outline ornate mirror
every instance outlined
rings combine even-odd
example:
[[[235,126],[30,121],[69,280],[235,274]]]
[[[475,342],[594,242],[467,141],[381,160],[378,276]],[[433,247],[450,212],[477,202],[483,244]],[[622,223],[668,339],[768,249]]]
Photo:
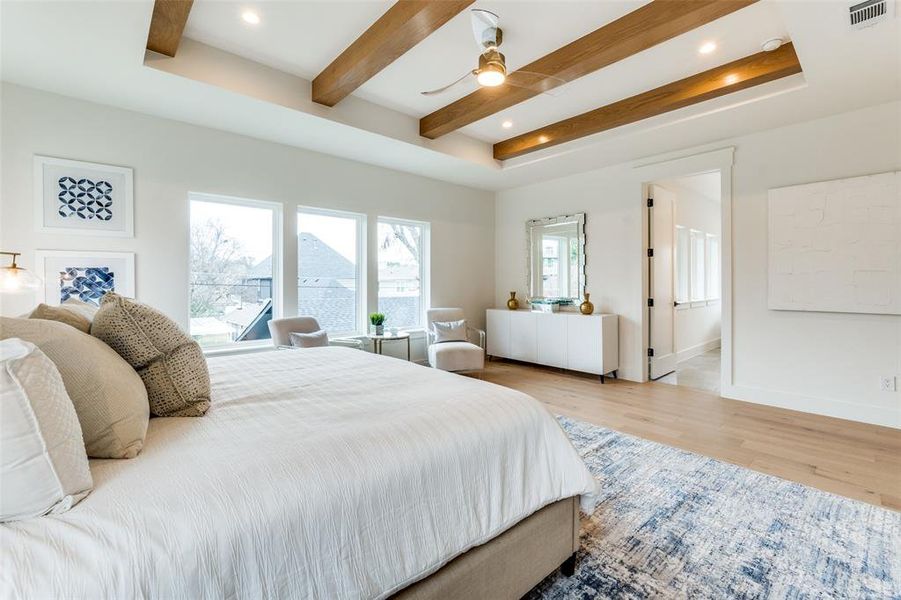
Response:
[[[557,298],[568,298],[578,302],[585,290],[585,213],[532,220],[527,222],[528,266],[528,288],[530,297]]]

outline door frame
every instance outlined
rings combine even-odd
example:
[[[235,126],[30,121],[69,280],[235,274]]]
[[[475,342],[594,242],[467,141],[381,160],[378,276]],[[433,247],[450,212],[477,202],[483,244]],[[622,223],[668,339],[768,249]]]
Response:
[[[641,306],[642,354],[642,382],[648,381],[649,317],[647,307],[647,300],[649,292],[649,274],[647,252],[649,246],[647,201],[650,186],[656,181],[718,171],[720,175],[721,225],[721,366],[720,396],[734,397],[733,342],[733,288],[732,187],[734,155],[734,147],[730,146],[712,151],[680,157],[647,162],[634,166],[634,172],[640,184],[640,196],[637,200],[641,209],[641,296],[638,300]]]

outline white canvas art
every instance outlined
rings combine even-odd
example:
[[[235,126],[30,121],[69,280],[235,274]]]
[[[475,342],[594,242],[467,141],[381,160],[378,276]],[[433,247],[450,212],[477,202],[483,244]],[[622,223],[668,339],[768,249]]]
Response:
[[[129,297],[135,297],[134,253],[125,252],[93,252],[46,250],[38,250],[36,254],[35,268],[42,274],[44,285],[41,301],[51,305],[57,305],[72,297],[98,306],[103,295],[111,291]]]
[[[885,314],[901,314],[901,173],[895,172],[769,190],[769,276],[768,305],[770,309]]]
[[[40,232],[128,237],[133,237],[133,169],[41,156],[34,156],[35,225]]]

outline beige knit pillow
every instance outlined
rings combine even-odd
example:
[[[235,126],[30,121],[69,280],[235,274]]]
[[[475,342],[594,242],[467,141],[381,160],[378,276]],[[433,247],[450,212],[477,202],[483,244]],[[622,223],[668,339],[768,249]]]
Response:
[[[99,340],[61,322],[39,319],[17,319],[0,317],[0,339],[19,338],[35,345],[56,365],[77,414],[88,456],[99,458],[133,458],[142,448],[149,417],[147,394],[139,376],[117,353]]]
[[[29,314],[28,318],[33,319],[40,319],[57,321],[71,326],[85,333],[90,333],[91,320],[81,313],[73,310],[69,310],[66,306],[52,306],[41,303]]]
[[[157,416],[178,417],[201,416],[209,409],[210,380],[205,359],[197,342],[184,333],[174,321],[154,308],[113,293],[107,293],[102,299],[100,308],[94,318],[91,334],[107,343],[138,372],[147,390],[151,413]]]

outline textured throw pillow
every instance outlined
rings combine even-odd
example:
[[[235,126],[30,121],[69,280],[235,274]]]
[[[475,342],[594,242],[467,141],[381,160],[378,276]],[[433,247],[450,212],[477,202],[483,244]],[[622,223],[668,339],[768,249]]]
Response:
[[[294,332],[290,333],[289,338],[292,346],[305,348],[329,346],[329,342],[327,332],[323,330],[320,330],[312,333],[306,333]]]
[[[92,324],[91,334],[108,344],[138,372],[146,387],[152,414],[157,416],[176,417],[202,416],[209,409],[210,391],[210,380],[205,359],[198,343],[186,334],[173,320],[154,308],[113,293],[106,293]]]
[[[28,318],[50,320],[61,322],[71,326],[85,333],[89,333],[91,325],[92,317],[88,317],[86,313],[79,307],[74,309],[70,307],[75,305],[70,305],[52,306],[41,303],[29,314]]]
[[[59,372],[51,360],[32,344],[16,338],[0,341],[0,451],[0,523],[66,511],[87,495],[92,487],[92,480],[78,419]]]
[[[0,339],[19,338],[36,345],[56,366],[78,416],[88,456],[99,458],[133,458],[142,448],[149,417],[147,394],[139,376],[119,355],[99,340],[60,322],[38,319],[16,319],[0,317]]]
[[[467,341],[466,332],[466,320],[462,320],[445,322],[433,322],[432,324],[435,335],[435,342],[438,343],[454,341]]]

